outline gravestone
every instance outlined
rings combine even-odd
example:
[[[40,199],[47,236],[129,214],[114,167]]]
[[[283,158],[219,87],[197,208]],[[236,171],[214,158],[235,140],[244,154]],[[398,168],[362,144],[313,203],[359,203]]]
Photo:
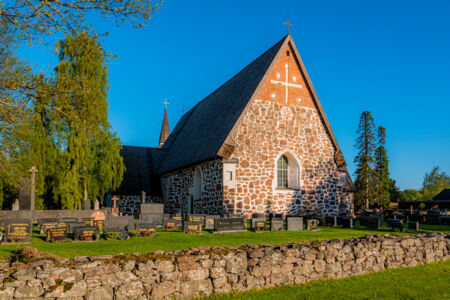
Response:
[[[67,234],[74,234],[75,228],[78,227],[83,227],[87,225],[83,222],[66,222],[67,226]]]
[[[40,230],[40,234],[42,235],[46,235],[46,231],[50,229],[51,228],[62,228],[65,232],[67,229],[67,224],[64,222],[57,221],[55,222],[43,222],[41,225]]]
[[[164,204],[150,203],[145,203],[140,205],[140,213],[143,214],[164,214]]]
[[[414,230],[420,230],[419,226],[419,222],[415,222],[412,221],[408,222],[408,228]]]
[[[84,210],[91,210],[91,203],[90,199],[85,199],[84,202]]]
[[[141,204],[145,204],[146,202],[146,193],[145,191],[141,191]]]
[[[214,223],[215,225],[215,220],[220,218],[220,216],[218,215],[207,215],[205,219],[205,229],[213,229],[215,228]]]
[[[163,218],[163,228],[166,230],[173,230],[179,228],[177,227],[182,227],[182,221],[180,220],[175,219],[171,218]]]
[[[79,227],[75,227],[74,232],[74,240],[77,241],[98,241],[100,236],[100,234],[98,230],[98,227],[94,226],[81,226]]]
[[[32,228],[31,219],[10,219],[5,221],[5,233],[4,242],[30,242],[31,232]]]
[[[50,227],[52,228],[48,228],[45,233],[46,235],[46,241],[48,242],[61,241],[65,242],[67,237],[67,231],[66,227]]]
[[[82,218],[82,222],[87,226],[92,226],[92,222],[91,218]]]
[[[105,221],[106,225],[106,229],[104,230],[111,232],[118,232],[127,231],[130,227],[131,229],[130,223],[134,221],[132,217],[124,216],[108,216]]]
[[[301,217],[287,217],[287,230],[290,231],[303,231],[303,218]]]
[[[404,231],[404,227],[403,220],[392,219],[388,219],[387,221],[387,225],[389,228],[390,226],[392,231],[399,231],[403,232]]]
[[[205,222],[205,215],[201,214],[189,214],[187,215],[187,219],[188,221],[201,222],[203,225]]]
[[[94,211],[91,216],[91,221],[92,226],[94,226],[98,227],[100,235],[101,233],[102,235],[105,225],[106,216],[105,213],[103,211]]]
[[[119,210],[117,206],[117,202],[119,199],[115,194],[111,199],[113,202],[113,207],[111,209],[111,214],[115,216],[118,216],[119,214]]]
[[[201,234],[202,232],[202,222],[190,221],[185,221],[183,224],[183,229],[184,233],[189,234]]]
[[[152,237],[156,236],[156,227],[154,223],[149,223],[139,222],[134,224],[137,232],[137,236],[140,237]]]
[[[20,181],[19,198],[19,210],[30,210],[31,208],[31,180],[27,178],[25,178]]]
[[[19,199],[16,199],[12,205],[12,209],[13,211],[17,211],[21,208],[20,207]]]
[[[56,218],[40,218],[36,221],[38,222],[38,226],[41,228],[42,228],[42,224],[46,222],[56,222],[59,220]]]
[[[158,226],[162,226],[163,224],[163,214],[155,213],[148,213],[142,214],[142,212],[139,216],[139,218],[142,222],[143,221],[150,223],[154,223]]]
[[[368,228],[373,229],[380,229],[381,227],[381,220],[378,218],[366,218],[366,222],[365,226]]]
[[[94,210],[99,210],[100,208],[100,204],[98,200],[99,199],[97,199],[94,204]]]
[[[276,218],[275,220],[275,218],[271,220],[270,225],[270,230],[273,231],[282,231],[284,228],[284,224],[282,219]]]
[[[307,219],[306,228],[306,230],[318,231],[318,219]]]
[[[339,217],[339,221],[343,229],[344,228],[353,228],[354,224],[354,219],[350,217],[341,217],[340,219]]]
[[[323,218],[323,219],[322,223],[326,226],[328,226],[337,227],[338,225],[338,218],[335,216],[330,216]]]
[[[252,214],[252,224],[251,228],[255,231],[258,224],[258,229],[257,231],[265,230],[266,224],[266,219],[264,216],[264,214]],[[264,224],[264,226],[262,226],[262,221]],[[254,216],[256,217],[253,217]]]
[[[241,232],[246,230],[245,227],[245,219],[241,217],[231,217],[229,218],[218,218],[214,220],[214,231],[217,232],[229,232],[227,233],[236,232]]]

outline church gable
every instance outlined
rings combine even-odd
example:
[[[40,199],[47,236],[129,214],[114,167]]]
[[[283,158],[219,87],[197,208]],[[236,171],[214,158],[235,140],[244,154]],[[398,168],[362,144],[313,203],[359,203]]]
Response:
[[[289,42],[285,48],[281,50],[278,58],[262,86],[260,90],[255,97],[257,99],[262,99],[278,103],[284,106],[297,105],[311,108],[315,108],[312,95],[306,82],[305,74],[302,71],[291,44]]]

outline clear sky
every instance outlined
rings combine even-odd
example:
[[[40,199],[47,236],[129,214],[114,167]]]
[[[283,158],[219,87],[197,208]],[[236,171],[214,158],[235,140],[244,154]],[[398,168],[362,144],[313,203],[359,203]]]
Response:
[[[110,33],[101,40],[106,50],[119,56],[109,64],[109,119],[125,145],[157,146],[164,108],[162,102],[166,97],[170,103],[168,111],[172,130],[182,114],[183,106],[186,111],[222,84],[287,34],[284,23],[289,15],[292,25],[291,32],[349,166],[350,174],[354,173],[354,144],[360,113],[365,110],[372,111],[376,124],[386,127],[391,176],[401,188],[421,188],[424,174],[437,165],[450,174],[450,0],[413,1],[409,0],[347,1],[314,1],[210,0],[198,1],[167,0],[145,29],[134,29],[127,25],[117,27],[111,19],[90,18],[96,31]],[[40,69],[50,70],[57,62],[52,46],[42,46],[23,48],[21,53]]]

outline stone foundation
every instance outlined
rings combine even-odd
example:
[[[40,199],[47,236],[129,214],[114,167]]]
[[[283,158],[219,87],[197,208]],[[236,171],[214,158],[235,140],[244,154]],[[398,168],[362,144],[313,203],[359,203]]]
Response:
[[[339,278],[392,268],[418,265],[435,261],[450,259],[450,235],[442,233],[424,235],[396,236],[369,236],[357,238],[316,242],[292,243],[280,245],[250,245],[238,247],[202,247],[184,251],[164,252],[160,251],[147,255],[110,256],[94,257],[77,257],[72,260],[40,260],[28,264],[20,263],[0,264],[0,299],[49,298],[70,297],[80,299],[137,299],[186,298],[210,295],[214,293],[235,291],[297,283],[301,283],[323,278]]]

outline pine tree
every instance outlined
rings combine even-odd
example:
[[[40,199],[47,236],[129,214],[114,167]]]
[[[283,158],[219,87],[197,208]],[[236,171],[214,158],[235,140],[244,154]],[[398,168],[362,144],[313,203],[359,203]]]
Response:
[[[107,93],[108,89],[106,61],[108,56],[99,43],[97,36],[91,36],[85,32],[75,37],[68,36],[59,44],[59,52],[60,62],[56,68],[56,91],[57,95],[56,106],[61,108],[65,115],[64,121],[59,125],[63,130],[59,139],[62,144],[63,170],[58,179],[58,186],[54,192],[60,197],[63,208],[72,209],[82,207],[82,200],[101,198],[110,189],[118,188],[122,179],[124,167],[120,154],[121,142],[111,130],[107,115]]]
[[[386,141],[386,137],[385,128],[379,125],[378,130],[378,146],[375,152],[375,161],[376,167],[375,171],[376,177],[375,181],[376,183],[376,201],[379,207],[387,207],[390,202],[390,192],[389,194],[390,184],[389,164],[385,145]]]
[[[356,205],[368,209],[369,205],[373,205],[375,197],[374,180],[374,162],[375,140],[375,132],[374,134],[375,126],[374,121],[369,111],[364,111],[361,116],[357,134],[358,135],[355,146],[358,152],[354,161],[357,167],[355,172],[356,176],[355,185],[356,190],[355,195],[355,201]]]

